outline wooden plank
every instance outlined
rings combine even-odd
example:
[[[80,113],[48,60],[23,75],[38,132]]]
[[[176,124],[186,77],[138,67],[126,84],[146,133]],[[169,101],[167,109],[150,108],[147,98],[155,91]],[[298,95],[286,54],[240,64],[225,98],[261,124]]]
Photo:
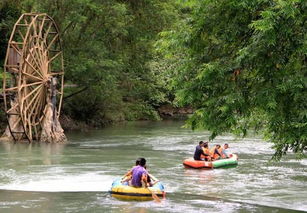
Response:
[[[9,68],[8,72],[16,74],[19,73],[19,69],[13,68]]]
[[[49,64],[51,62],[63,52],[59,52],[53,56],[48,62]]]
[[[46,31],[45,32],[46,35],[48,35],[51,28],[53,24],[51,21]],[[48,43],[46,41],[47,36],[46,36],[44,41],[46,42],[44,43]]]
[[[16,24],[16,26],[21,26],[28,27],[30,25],[28,24]]]
[[[47,50],[49,50],[51,46],[59,36],[59,33],[58,35],[57,33],[48,45]]]
[[[38,81],[42,84],[43,79],[41,79],[28,73],[24,73],[23,71],[23,74],[33,79],[30,79],[34,81],[37,80],[36,83]]]
[[[17,46],[12,44],[12,45],[9,46],[12,47],[21,57],[21,54],[22,50],[18,48],[20,47]]]
[[[32,95],[35,91],[36,91],[41,87],[43,86],[41,85],[40,85],[34,89],[28,94],[24,97],[22,98],[22,102]]]
[[[39,36],[42,37],[42,33],[45,22],[46,18],[46,16],[44,16],[41,22],[41,24],[39,28]]]
[[[40,72],[38,70],[34,68],[32,64],[30,64],[26,59],[25,62],[29,65],[30,65],[31,68],[37,72]],[[32,76],[36,79],[40,80],[40,81],[43,79],[36,76],[31,75],[31,76]],[[30,76],[30,74],[29,74],[25,72],[21,72],[24,74]]]
[[[19,29],[18,32],[19,34],[22,38],[22,40],[25,40],[23,35]]]
[[[16,121],[12,124],[12,129],[15,129],[18,123],[20,123],[21,119],[19,116]]]
[[[19,68],[19,65],[4,65],[5,67],[12,68]]]
[[[11,45],[15,45],[15,44],[19,45],[23,45],[25,43],[21,42],[12,41],[8,43]]]
[[[15,110],[17,106],[18,108],[19,104],[16,104],[10,108],[6,113],[6,114],[11,115],[20,115],[20,113],[16,113],[10,114],[10,110],[11,112],[14,108]]]
[[[35,98],[32,99],[30,104],[27,106],[31,106],[32,107],[29,111],[28,115],[31,116],[32,116],[34,112],[34,115],[37,115],[39,112],[39,108],[41,104],[43,98],[44,98],[42,94],[43,94],[43,91],[41,91],[37,93]],[[35,100],[34,104],[32,104],[34,99],[35,99]],[[30,107],[27,107],[27,111],[29,108]],[[39,89],[42,90],[42,89],[43,88]],[[36,96],[40,95],[39,96],[39,97]]]
[[[39,64],[39,63],[35,57],[34,56],[32,52],[30,51],[29,51],[31,56],[35,62],[38,67],[40,67],[43,65]],[[42,79],[43,77],[43,76],[41,72],[38,72],[35,70],[41,77]]]
[[[40,82],[36,82],[28,84],[22,84],[21,87],[28,87],[40,84],[42,84],[41,80]]]
[[[18,87],[12,87],[10,88],[5,88],[4,90],[7,92],[17,92],[18,90],[17,91]]]
[[[64,72],[58,72],[52,71],[52,73],[50,73],[51,76],[64,75]]]
[[[32,98],[29,102],[25,108],[25,111],[28,111],[29,107],[32,107],[32,110],[29,111],[32,112],[35,108],[37,104],[37,103],[39,100],[40,99],[36,97],[42,93],[38,92],[32,97]],[[33,105],[32,106],[33,101],[35,101]],[[31,113],[28,113],[28,115],[31,115]],[[41,91],[41,88],[40,89]]]
[[[8,115],[20,115],[20,113],[5,113]]]

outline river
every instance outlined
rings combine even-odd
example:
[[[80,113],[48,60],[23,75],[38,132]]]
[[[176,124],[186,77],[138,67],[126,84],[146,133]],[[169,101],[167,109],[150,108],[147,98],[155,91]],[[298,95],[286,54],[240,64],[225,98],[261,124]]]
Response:
[[[224,169],[204,170],[185,169],[182,164],[182,160],[192,156],[198,141],[208,139],[209,133],[202,131],[193,131],[182,128],[183,121],[144,122],[132,122],[103,129],[68,133],[69,143],[65,145],[49,144],[18,144],[0,143],[0,212],[18,213],[23,212],[136,212],[144,213],[161,212],[288,212],[307,211],[307,159],[296,160],[294,155],[288,155],[280,162],[269,162],[273,152],[270,143],[265,142],[258,137],[253,136],[242,139],[237,139],[230,135],[219,136],[213,143],[222,144],[226,142],[230,145],[229,152],[237,153],[239,157],[239,163],[236,167]],[[137,157],[146,157],[149,171],[162,181],[167,191],[166,199],[160,203],[149,201],[144,202],[122,201],[113,198],[108,192],[114,179],[121,176],[133,166]]]

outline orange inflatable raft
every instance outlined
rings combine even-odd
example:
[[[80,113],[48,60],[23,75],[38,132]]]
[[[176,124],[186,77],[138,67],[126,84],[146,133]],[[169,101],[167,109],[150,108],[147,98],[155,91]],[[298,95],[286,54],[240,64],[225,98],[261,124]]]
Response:
[[[205,168],[210,169],[224,167],[238,164],[238,156],[235,154],[231,154],[229,158],[217,160],[209,162],[210,161],[201,161],[195,160],[192,158],[186,159],[183,161],[183,165],[187,168],[201,169]]]

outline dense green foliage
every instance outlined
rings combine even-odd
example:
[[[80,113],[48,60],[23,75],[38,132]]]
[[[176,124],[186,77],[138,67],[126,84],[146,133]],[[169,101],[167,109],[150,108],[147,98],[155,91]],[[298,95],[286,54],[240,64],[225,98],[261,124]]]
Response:
[[[15,23],[17,19],[20,15],[20,10],[18,10],[18,3],[15,1],[11,1],[10,4],[9,4],[5,2],[0,2],[0,66],[0,70],[2,73],[3,67],[3,62],[5,57],[7,45],[12,28],[12,27]]]
[[[64,113],[76,119],[99,125],[116,120],[153,119],[159,119],[154,107],[165,101],[163,89],[159,84],[158,74],[150,69],[150,64],[153,58],[153,45],[158,33],[165,28],[173,19],[172,5],[165,0],[140,0],[136,1],[108,0],[48,0],[44,1],[38,0],[17,0],[13,1],[5,1],[1,6],[1,28],[1,48],[5,53],[8,37],[14,24],[22,12],[35,12],[46,13],[52,17],[58,25],[60,30],[64,48],[65,68],[66,74],[65,78],[66,84],[78,85],[76,89],[66,89],[66,95],[85,88],[85,91],[64,101]],[[1,60],[5,58],[1,51]]]
[[[193,128],[205,128],[212,132],[211,139],[224,132],[233,132],[244,137],[251,128],[264,130],[264,137],[274,142],[276,151],[275,157],[279,158],[289,150],[302,154],[307,148],[307,70],[306,63],[307,43],[306,22],[307,18],[306,1],[300,0],[257,0],[253,1],[245,0],[226,0],[222,1],[204,0],[188,4],[182,14],[184,18],[180,24],[175,25],[174,30],[161,33],[162,40],[157,44],[158,50],[166,55],[166,60],[173,62],[180,59],[174,71],[174,85],[179,103],[184,105],[191,104],[197,110],[187,123]]]
[[[244,137],[250,129],[260,130],[266,139],[274,142],[276,151],[275,157],[279,158],[289,150],[302,154],[307,147],[307,94],[306,87],[307,81],[306,58],[307,42],[306,37],[307,3],[303,0],[225,0],[221,1],[207,0],[174,1],[170,0],[69,0],[3,0],[0,5],[0,63],[3,62],[6,44],[15,20],[24,12],[45,12],[54,18],[60,29],[64,47],[66,83],[76,85],[85,91],[64,101],[64,113],[76,119],[100,125],[116,120],[158,119],[155,109],[162,103],[173,102],[182,106],[192,106],[196,111],[187,124],[194,129],[203,128],[212,131],[211,139],[225,132],[231,132]],[[67,95],[76,89],[67,88]]]

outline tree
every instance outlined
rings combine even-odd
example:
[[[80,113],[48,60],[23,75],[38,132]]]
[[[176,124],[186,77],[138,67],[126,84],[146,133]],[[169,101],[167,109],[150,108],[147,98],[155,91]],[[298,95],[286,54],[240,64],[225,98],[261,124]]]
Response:
[[[289,149],[301,155],[307,148],[307,93],[306,86],[307,82],[306,53],[307,48],[306,35],[306,2],[302,0],[290,0],[286,1],[262,0],[251,1],[247,0],[227,0],[223,1],[206,0],[202,1],[194,1],[188,6],[183,4],[184,8],[181,23],[185,30],[180,29],[175,26],[173,31],[161,32],[161,40],[158,49],[170,58],[182,58],[181,62],[176,65],[174,87],[177,93],[177,101],[183,105],[192,105],[196,110],[192,117],[188,120],[187,125],[193,128],[204,128],[211,131],[211,139],[224,132],[229,131],[244,136],[249,129],[264,130],[264,137],[274,143],[275,153],[274,157],[279,160]]]
[[[21,9],[19,6],[19,2],[18,0],[14,0],[10,1],[5,0],[5,1],[0,2],[0,33],[1,37],[0,42],[0,70],[2,74],[3,63],[5,58],[9,37],[15,22],[17,20],[21,13]],[[2,80],[0,83],[2,86]]]
[[[76,119],[100,125],[114,120],[127,119],[153,119],[158,117],[153,108],[164,99],[163,90],[157,86],[158,76],[150,69],[150,63],[153,58],[153,47],[157,34],[165,28],[172,20],[173,15],[171,0],[141,0],[137,1],[131,0],[48,0],[44,1],[36,0],[13,0],[21,12],[33,12],[46,13],[54,18],[60,29],[64,52],[65,66],[65,83],[78,85],[79,89],[85,89],[85,92],[76,95],[64,102],[64,113]],[[17,20],[18,16],[11,22],[10,27]]]

